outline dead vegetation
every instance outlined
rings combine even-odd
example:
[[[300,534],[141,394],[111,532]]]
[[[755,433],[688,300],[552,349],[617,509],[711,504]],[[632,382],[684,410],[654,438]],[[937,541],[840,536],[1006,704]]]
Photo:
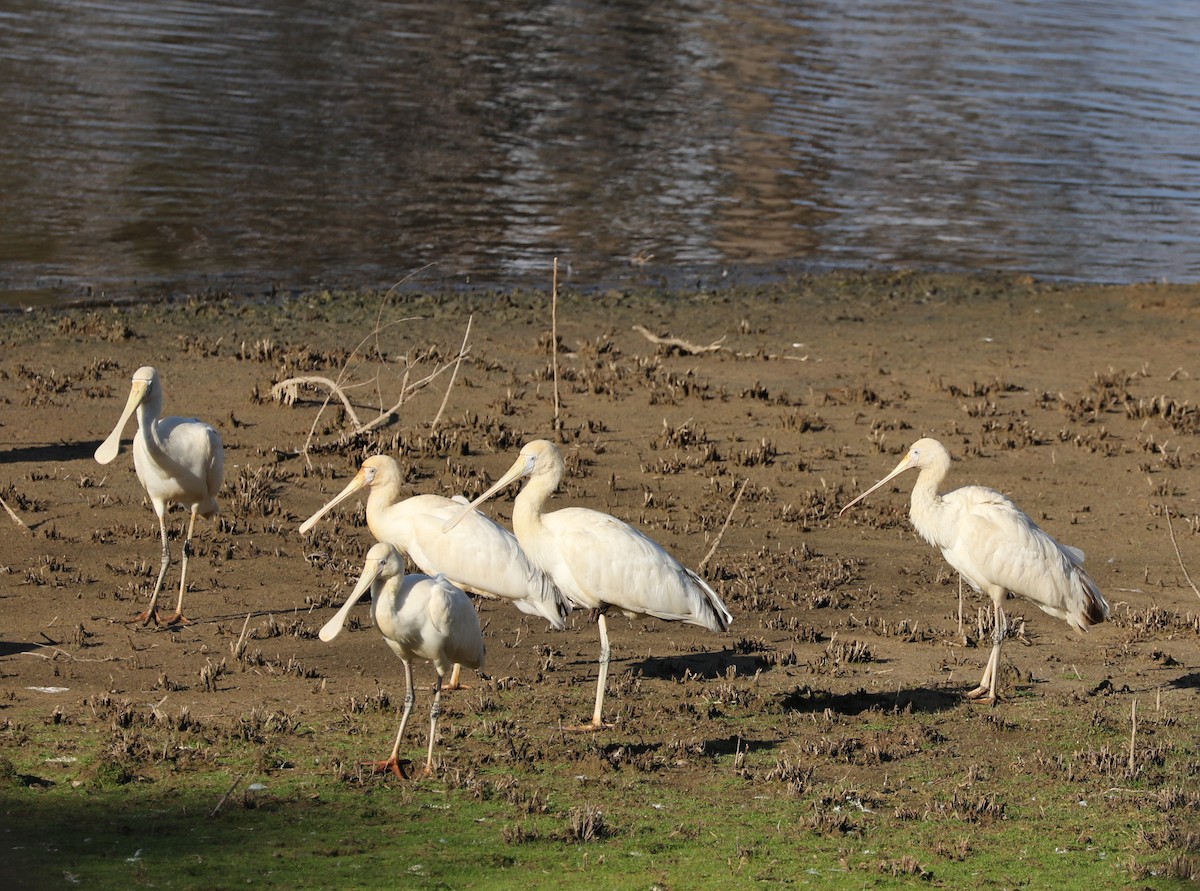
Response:
[[[579,301],[560,303],[553,334],[543,304],[510,299],[495,311],[520,325],[516,336],[468,303],[455,312],[434,301],[365,302],[353,319],[332,324],[322,303],[307,303],[273,331],[219,321],[173,340],[174,393],[198,416],[216,418],[230,450],[221,517],[197,533],[189,596],[197,623],[162,632],[124,625],[129,606],[143,601],[157,569],[146,556],[159,534],[130,470],[99,472],[87,449],[45,444],[81,437],[64,419],[6,464],[5,496],[31,530],[2,539],[0,613],[6,640],[31,648],[0,657],[9,684],[0,711],[0,737],[22,773],[57,783],[155,784],[179,772],[219,770],[240,746],[263,752],[256,768],[403,798],[408,787],[372,776],[358,761],[386,753],[402,695],[399,663],[357,609],[337,645],[320,643],[315,632],[347,595],[370,539],[358,501],[301,539],[295,527],[371,453],[396,457],[409,492],[478,495],[528,438],[555,436],[569,467],[558,504],[594,506],[640,525],[707,577],[736,615],[729,635],[610,615],[614,659],[608,694],[615,727],[584,738],[562,730],[586,716],[595,682],[595,627],[579,612],[561,634],[503,604],[480,603],[489,661],[466,690],[445,694],[433,788],[504,805],[502,820],[478,827],[516,847],[555,842],[597,853],[637,838],[627,790],[664,789],[681,800],[787,798],[804,835],[875,852],[854,866],[856,880],[926,883],[978,855],[977,834],[1036,823],[1059,800],[1114,821],[1136,817],[1140,834],[1110,855],[1123,880],[1195,875],[1200,759],[1194,740],[1200,621],[1191,573],[1199,560],[1195,379],[1148,374],[1135,354],[1163,348],[1147,334],[1112,361],[1136,372],[1097,368],[1093,353],[1056,341],[1053,350],[968,361],[900,342],[888,321],[815,322],[806,363],[785,362],[758,340],[779,321],[771,304],[753,302],[754,322],[738,327],[723,308],[681,342],[640,303],[583,316]],[[836,515],[863,483],[880,477],[913,438],[941,435],[961,466],[961,478],[1007,491],[1051,532],[1082,548],[1114,607],[1109,621],[1082,637],[1016,600],[1004,665],[1013,698],[990,709],[959,702],[988,657],[991,609],[968,592],[959,630],[955,576],[909,528],[907,489],[883,490],[847,520]],[[1,368],[14,430],[60,414],[81,430],[102,429],[107,381],[124,378],[130,358],[81,360],[69,342],[52,358],[43,343],[11,344]],[[74,312],[50,327],[105,349],[174,322]],[[47,764],[45,747],[99,735],[103,757],[85,765]],[[921,851],[886,848],[890,828],[936,826],[939,839]],[[709,839],[715,825],[663,808],[675,839]],[[237,784],[221,811],[267,804]],[[887,372],[859,344],[864,336],[888,347]],[[735,866],[769,859],[748,844],[730,855]],[[511,494],[489,505],[502,523],[512,515]],[[198,383],[198,368],[215,368],[223,384]],[[428,695],[429,668],[417,667],[420,696]],[[168,530],[178,540],[184,527],[177,512]],[[1036,806],[1018,788],[1039,789]]]

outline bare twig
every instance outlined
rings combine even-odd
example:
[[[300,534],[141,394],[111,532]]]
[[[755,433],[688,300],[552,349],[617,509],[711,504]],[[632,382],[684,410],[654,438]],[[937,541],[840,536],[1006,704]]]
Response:
[[[685,354],[696,354],[719,351],[728,348],[723,346],[724,337],[706,346],[696,345],[682,339],[669,336],[665,337],[654,334],[643,326],[634,324],[633,330],[638,332],[653,343],[657,345],[676,348]]]
[[[14,511],[9,506],[0,496],[0,504],[16,524],[28,531],[28,527]]]
[[[341,402],[356,429],[361,427],[361,423],[343,387],[333,380],[322,376],[301,376],[289,378],[274,385],[271,391],[272,398],[276,401],[289,405],[294,404],[298,398],[300,386],[318,386],[325,387],[329,392],[329,396],[336,396]]]
[[[248,612],[240,634],[238,640],[232,649],[232,654],[236,660],[240,661],[244,653],[245,642],[249,623],[252,614]]]
[[[437,413],[431,424],[430,431],[434,432],[447,404],[449,396],[455,382],[459,368],[463,359],[467,354],[469,336],[473,319],[473,314],[469,316],[462,344],[453,366],[453,371],[441,404]]]
[[[1194,592],[1200,598],[1200,591],[1193,581],[1183,561],[1170,518],[1170,508],[1164,505],[1164,513],[1166,517],[1170,538],[1172,544],[1183,575]]]
[[[553,265],[552,288],[552,320],[551,345],[552,367],[554,394],[554,412],[555,428],[557,431],[559,424],[560,407],[557,360],[558,345],[557,326],[558,265],[558,258],[555,256]]]
[[[210,814],[210,817],[215,817],[219,811],[248,772],[244,771],[236,777],[232,785],[219,801],[216,806]]]
[[[702,571],[712,557],[720,543],[729,525],[740,500],[748,484],[749,480],[747,477],[743,482],[737,494],[725,521],[710,549],[698,566],[698,571]]]
[[[47,655],[43,653],[35,651],[24,651],[22,655],[34,656],[51,661],[57,661],[60,656],[71,662],[88,663],[101,663],[126,661],[126,657],[110,656],[99,658],[85,658],[75,656],[57,647],[44,647],[52,650],[53,655]]]
[[[375,374],[373,379],[379,400],[378,413],[374,419],[364,421],[355,409],[348,391],[372,382],[349,383],[350,375],[365,362],[364,349],[373,339],[377,356],[383,356],[383,350],[380,338],[385,330],[414,318],[406,318],[384,323],[382,317],[389,298],[408,277],[392,286],[382,298],[373,329],[365,335],[350,353],[336,377],[308,376],[293,377],[274,385],[271,392],[275,400],[293,404],[297,399],[300,387],[307,386],[324,389],[326,393],[323,403],[317,412],[300,453],[309,461],[309,452],[316,435],[321,416],[334,399],[342,404],[351,427],[351,435],[364,434],[392,421],[406,401],[417,391],[432,383],[442,373],[452,369],[451,380],[431,427],[435,430],[445,409],[461,363],[469,354],[468,342],[471,326],[469,318],[461,349],[453,359],[435,366],[434,370],[415,382],[410,379],[416,360],[405,360],[402,376],[383,363],[383,370]],[[386,375],[400,380],[400,394],[390,408],[385,408],[380,381]]]
[[[1136,710],[1137,700],[1134,699],[1131,706],[1131,731],[1128,761],[1128,774],[1131,778],[1134,776],[1136,763],[1136,747],[1137,719]]]

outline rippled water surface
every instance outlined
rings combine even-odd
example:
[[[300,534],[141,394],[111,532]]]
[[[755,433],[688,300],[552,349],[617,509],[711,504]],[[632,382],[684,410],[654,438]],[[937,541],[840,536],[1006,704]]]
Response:
[[[9,0],[0,11],[0,302],[205,290],[391,283],[419,269],[422,281],[457,284],[547,284],[554,256],[573,285],[602,284],[661,270],[892,266],[1009,270],[1092,281],[1200,280],[1200,2],[1092,0],[813,0],[809,2],[387,2],[383,0],[109,0]]]

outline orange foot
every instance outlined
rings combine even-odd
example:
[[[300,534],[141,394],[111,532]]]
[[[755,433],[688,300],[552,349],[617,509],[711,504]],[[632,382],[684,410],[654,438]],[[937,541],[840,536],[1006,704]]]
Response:
[[[404,765],[412,763],[407,759],[402,761],[395,757],[389,759],[384,761],[363,762],[363,766],[369,766],[374,773],[382,773],[391,772],[401,779],[409,779],[404,769]]]
[[[139,623],[146,627],[152,623],[158,626],[187,625],[191,624],[191,620],[178,611],[164,618],[156,609],[148,609],[126,621],[130,624]]]
[[[141,623],[145,627],[153,622],[156,626],[160,624],[157,610],[152,609],[148,609],[126,621],[127,624]]]

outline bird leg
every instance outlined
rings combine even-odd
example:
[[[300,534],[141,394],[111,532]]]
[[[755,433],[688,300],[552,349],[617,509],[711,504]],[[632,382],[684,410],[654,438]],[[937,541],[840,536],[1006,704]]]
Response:
[[[600,650],[599,669],[596,698],[593,716],[591,723],[567,728],[578,731],[594,731],[613,726],[602,721],[602,710],[611,655],[605,615],[602,611],[597,611],[597,624],[599,629],[601,646]]]
[[[160,571],[152,594],[146,609],[129,621],[132,623],[139,622],[144,625],[148,625],[153,621],[156,625],[159,624],[156,607],[156,602],[160,592],[170,561],[167,531],[165,521],[165,508],[159,511],[156,503],[156,511],[159,520],[162,546]]]
[[[192,538],[194,530],[194,526],[198,511],[198,505],[193,505],[186,537],[182,547],[181,574],[179,596],[176,611],[166,619],[166,624],[191,624],[189,620],[182,614],[182,607],[183,599],[186,588],[186,575],[189,557],[192,552]]]
[[[365,765],[370,766],[374,772],[385,772],[389,770],[402,779],[407,779],[403,766],[398,757],[399,749],[411,711],[415,702],[415,692],[413,684],[413,677],[411,665],[407,660],[402,660],[405,670],[406,692],[400,725],[390,757],[385,761],[365,762]]]
[[[462,666],[455,662],[448,684],[443,689],[450,691],[464,689],[470,689],[469,685],[461,683],[460,678]]]
[[[426,763],[423,774],[429,777],[433,772],[433,751],[435,743],[437,720],[440,714],[440,699],[442,687],[442,676],[440,670],[435,680],[433,690],[433,701],[431,706],[429,738]]]
[[[999,601],[994,601],[994,616],[993,647],[981,678],[979,686],[965,695],[968,699],[994,702],[998,700],[997,685],[999,671],[1001,646],[1007,632],[1007,627],[1005,614]]]

